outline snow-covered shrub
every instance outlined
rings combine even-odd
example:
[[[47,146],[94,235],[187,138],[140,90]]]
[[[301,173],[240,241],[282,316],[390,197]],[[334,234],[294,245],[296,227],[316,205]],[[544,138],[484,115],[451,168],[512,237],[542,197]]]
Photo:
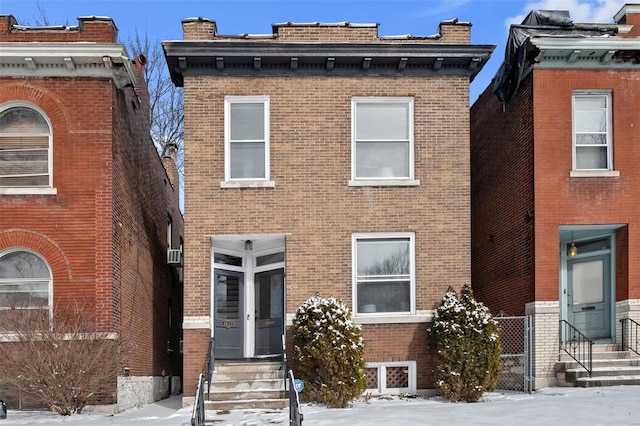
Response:
[[[472,402],[479,400],[484,392],[495,390],[501,368],[501,356],[500,329],[498,323],[494,320],[487,307],[474,299],[471,287],[464,285],[459,299],[454,289],[449,288],[434,316],[434,321],[430,329],[430,347],[436,351],[435,386],[443,397],[453,400],[461,400]]]
[[[344,303],[334,298],[322,298],[317,295],[311,297],[300,306],[293,321],[292,333],[293,345],[293,355],[296,367],[296,374],[306,383],[302,395],[305,400],[323,403],[330,407],[343,408],[363,393],[366,388],[364,345],[360,327],[353,322],[350,311]]]

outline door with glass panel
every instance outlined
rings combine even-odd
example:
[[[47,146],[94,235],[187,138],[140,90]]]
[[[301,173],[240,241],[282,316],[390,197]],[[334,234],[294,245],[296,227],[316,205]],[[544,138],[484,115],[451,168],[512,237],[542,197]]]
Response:
[[[611,337],[611,285],[610,254],[601,254],[573,259],[567,261],[568,283],[567,288],[568,318],[569,322],[590,339],[606,339]]]
[[[243,358],[244,354],[244,305],[243,301],[244,289],[244,274],[241,272],[215,269],[214,292],[214,318],[215,354],[216,358],[229,359],[236,359]]]
[[[284,332],[284,269],[278,269],[255,274],[255,322],[256,326],[255,335],[255,354],[259,356],[278,355],[282,353],[282,336]]]

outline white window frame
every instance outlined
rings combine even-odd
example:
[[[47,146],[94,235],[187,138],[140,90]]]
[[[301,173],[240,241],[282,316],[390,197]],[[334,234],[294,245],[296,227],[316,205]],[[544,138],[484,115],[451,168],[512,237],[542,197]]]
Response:
[[[226,96],[224,108],[225,159],[225,181],[221,183],[221,187],[225,188],[248,187],[273,187],[276,185],[270,179],[270,97],[265,95],[263,96]],[[262,103],[264,106],[264,141],[251,141],[254,142],[263,142],[265,146],[265,155],[264,162],[265,176],[262,178],[231,178],[231,143],[240,143],[231,140],[231,105],[240,103]]]
[[[570,177],[615,177],[619,176],[619,172],[614,170],[613,165],[613,154],[612,99],[612,92],[609,90],[577,90],[572,93],[572,169],[570,173]],[[605,99],[606,103],[606,139],[607,161],[607,168],[599,169],[581,169],[577,168],[578,149],[596,145],[577,145],[576,113],[576,99],[586,97],[601,97]],[[596,146],[602,147],[601,144]]]
[[[48,185],[39,187],[35,186],[31,187],[0,187],[0,195],[53,195],[57,194],[57,190],[53,186],[53,126],[48,116],[42,109],[31,103],[23,101],[11,101],[0,105],[0,112],[17,107],[27,108],[36,112],[42,116],[47,123],[49,128],[48,141]],[[20,133],[12,134],[10,133],[4,133],[3,136],[24,136],[30,134]],[[36,136],[42,136],[42,133],[37,133]]]
[[[371,362],[366,364],[366,368],[375,369],[377,370],[377,376],[378,388],[369,388],[366,390],[374,394],[393,394],[402,394],[404,393],[415,394],[417,390],[417,379],[416,375],[417,365],[417,361],[400,361],[396,362]],[[408,376],[408,387],[404,388],[388,388],[386,380],[386,371],[387,367],[406,367]]]
[[[382,232],[380,233],[354,233],[352,236],[352,285],[353,315],[357,318],[379,318],[381,323],[386,318],[404,316],[414,316],[416,313],[416,307],[415,252],[415,233],[411,232]],[[379,240],[382,239],[407,239],[409,244],[410,268],[410,275],[409,279],[410,285],[410,301],[409,312],[405,311],[391,312],[374,312],[372,313],[358,312],[358,307],[357,292],[358,288],[357,261],[357,246],[359,241],[368,240]]]
[[[12,247],[2,251],[0,251],[0,258],[1,258],[11,253],[18,252],[25,252],[30,253],[42,260],[48,269],[50,277],[48,280],[48,307],[50,320],[52,320],[53,310],[53,273],[50,265],[46,258],[39,253],[30,249],[23,247]],[[45,278],[29,278],[23,280],[27,281],[45,281]],[[16,282],[9,279],[0,279],[0,282]],[[8,308],[0,308],[0,310],[5,310]],[[20,308],[23,309],[34,309],[32,308]]]
[[[351,177],[349,183],[350,186],[414,186],[419,185],[419,180],[415,179],[414,131],[414,97],[352,97],[351,102]],[[358,177],[357,173],[356,146],[359,140],[356,133],[357,125],[356,118],[358,105],[363,104],[377,104],[382,105],[391,103],[400,104],[406,104],[408,111],[408,121],[409,133],[408,137],[409,149],[408,168],[409,172],[408,176],[400,177]],[[408,142],[405,140],[396,140],[396,142],[403,143]]]

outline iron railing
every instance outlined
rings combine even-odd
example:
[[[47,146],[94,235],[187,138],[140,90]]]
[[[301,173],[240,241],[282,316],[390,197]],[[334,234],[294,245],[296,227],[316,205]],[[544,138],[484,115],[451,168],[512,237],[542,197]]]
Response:
[[[191,419],[191,426],[205,426],[205,416],[204,393],[204,374],[200,373],[198,383]]]
[[[628,350],[632,351],[639,355],[640,355],[640,324],[634,320],[630,318],[623,318],[619,320],[621,324],[622,349],[623,351]]]
[[[571,324],[565,320],[561,320],[560,324],[561,348],[589,373],[589,377],[592,377],[593,363],[593,347],[594,341],[590,339]]]
[[[206,364],[207,380],[207,398],[210,394],[211,383],[212,379],[212,373],[214,370],[214,364],[215,360],[214,353],[214,343],[215,339],[212,337],[210,340]]]
[[[296,389],[294,376],[292,370],[289,370],[288,374],[289,398],[289,426],[301,426],[304,417],[301,411],[298,390]]]

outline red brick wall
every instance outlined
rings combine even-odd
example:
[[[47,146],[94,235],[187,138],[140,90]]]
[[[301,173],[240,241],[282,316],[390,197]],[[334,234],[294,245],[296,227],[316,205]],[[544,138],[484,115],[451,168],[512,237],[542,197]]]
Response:
[[[640,172],[638,165],[640,154],[639,134],[640,118],[637,112],[640,108],[640,83],[638,70],[535,70],[534,94],[536,117],[535,129],[536,139],[535,164],[536,186],[536,300],[558,300],[558,229],[561,224],[627,224],[629,228],[628,245],[628,292],[621,288],[617,292],[617,300],[628,298],[636,299],[640,297],[640,262],[635,261],[640,257],[640,240],[636,234],[640,219],[638,208]],[[621,173],[619,178],[570,178],[572,151],[571,91],[578,89],[604,89],[612,91],[613,117],[613,167]]]
[[[640,120],[636,112],[640,106],[640,83],[636,70],[567,70],[537,69],[523,81],[518,96],[505,105],[505,111],[488,89],[472,108],[472,181],[473,219],[472,223],[473,283],[476,296],[483,301],[496,313],[502,310],[509,314],[523,313],[526,302],[559,300],[559,229],[561,225],[627,224],[616,233],[617,300],[636,299],[640,296],[638,281],[640,265],[634,261],[640,254],[640,240],[634,237],[640,218],[637,208],[640,191],[636,183],[640,177],[637,165],[640,154],[637,130]],[[613,164],[620,177],[578,178],[569,176],[572,166],[572,131],[571,104],[573,91],[588,89],[612,90],[613,106]],[[531,224],[527,223],[528,211],[533,213]],[[530,209],[535,195],[535,209]],[[531,151],[534,134],[535,150]],[[532,231],[535,243],[531,242]]]
[[[101,330],[119,332],[123,338],[130,341],[130,352],[123,362],[136,375],[181,374],[182,361],[179,352],[179,342],[181,338],[182,288],[178,281],[178,271],[167,265],[167,222],[169,214],[173,222],[173,248],[178,248],[183,234],[183,219],[178,206],[178,187],[172,185],[149,135],[149,98],[142,76],[142,64],[137,63],[139,86],[117,90],[110,78],[0,78],[0,105],[13,101],[29,102],[42,110],[51,121],[53,132],[53,185],[57,191],[57,195],[0,195],[0,251],[22,246],[37,252],[45,258],[52,270],[54,306],[72,298],[82,298],[94,303],[99,314]],[[9,20],[0,18],[0,41],[76,41],[72,38],[62,38],[58,31],[32,30],[2,32],[2,23]],[[76,39],[103,42],[115,40],[113,21],[86,22]],[[171,334],[169,328],[169,303],[173,306]]]
[[[137,97],[132,88],[116,92],[113,101],[114,138],[113,149],[113,258],[114,278],[113,286],[115,305],[119,311],[117,319],[126,338],[132,342],[132,352],[128,362],[132,375],[161,375],[163,371],[167,374],[180,375],[181,361],[179,354],[182,290],[178,282],[178,271],[167,263],[167,229],[168,217],[172,219],[172,248],[179,248],[180,238],[183,234],[183,220],[178,205],[178,187],[172,185],[149,135],[148,93],[142,77],[142,67],[138,59],[139,85],[136,89]],[[169,335],[169,299],[173,308],[173,324]],[[172,351],[168,353],[168,340]]]
[[[472,280],[475,297],[487,305],[493,314],[504,313],[510,315],[524,315],[524,304],[534,300],[534,221],[533,164],[533,99],[531,80],[529,76],[522,83],[518,97],[503,107],[489,88],[480,97],[471,108],[472,244]]]
[[[83,18],[78,20],[78,25],[73,27],[67,27],[61,26],[57,29],[55,26],[38,28],[36,27],[29,27],[28,29],[16,28],[19,25],[25,25],[16,21],[14,17],[10,15],[2,15],[0,18],[0,42],[32,42],[36,41],[59,42],[83,42],[116,43],[118,30],[111,18]]]

